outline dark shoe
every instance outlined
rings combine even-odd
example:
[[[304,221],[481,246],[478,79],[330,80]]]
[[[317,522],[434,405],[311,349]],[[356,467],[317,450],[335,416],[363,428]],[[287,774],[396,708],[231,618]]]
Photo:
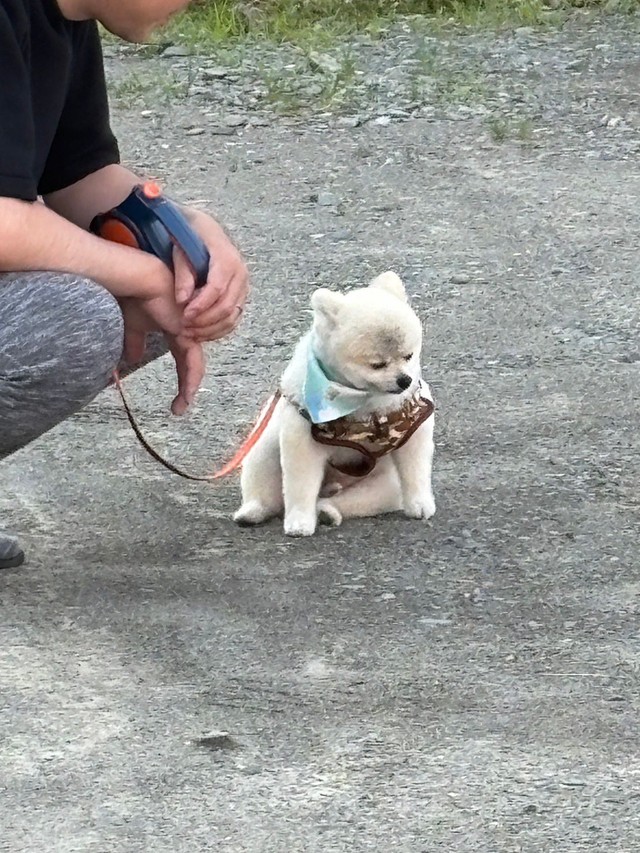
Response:
[[[0,570],[5,569],[18,567],[24,563],[25,557],[24,553],[18,544],[16,540],[0,531]]]

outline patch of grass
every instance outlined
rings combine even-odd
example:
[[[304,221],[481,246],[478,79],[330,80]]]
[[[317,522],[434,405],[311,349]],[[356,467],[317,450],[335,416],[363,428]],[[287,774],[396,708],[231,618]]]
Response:
[[[486,98],[487,88],[483,79],[479,76],[472,74],[447,74],[443,73],[435,79],[435,96],[441,103],[469,104],[481,102]]]
[[[145,104],[152,99],[154,103],[170,103],[177,98],[188,96],[189,81],[179,80],[171,75],[144,75],[134,72],[122,80],[111,84],[109,88],[111,97],[114,103],[124,107],[129,107],[141,103]]]
[[[286,115],[294,115],[303,111],[309,97],[302,91],[295,74],[273,71],[268,68],[263,68],[261,75],[261,81],[263,89],[262,96],[263,100],[281,114]]]
[[[533,133],[533,123],[531,119],[526,117],[514,118],[505,118],[494,116],[487,120],[486,124],[491,137],[495,143],[502,143],[513,140],[525,143],[531,140]]]
[[[228,41],[254,37],[305,45],[332,44],[336,39],[358,32],[380,37],[399,16],[408,17],[417,28],[428,22],[432,25],[448,21],[469,26],[500,28],[510,26],[559,24],[571,9],[578,7],[620,12],[638,11],[640,0],[199,0],[166,28],[165,37],[195,45],[210,47]]]
[[[315,44],[330,43],[339,37],[357,32],[367,32],[374,36],[381,34],[389,23],[401,15],[436,13],[440,10],[443,0],[200,0],[170,26],[168,31],[192,43],[208,44],[250,36],[264,37],[277,41],[287,41],[299,44]]]
[[[324,105],[329,106],[343,99],[345,93],[356,78],[356,64],[355,59],[351,56],[344,56],[341,61],[337,71],[332,75],[330,80],[325,84],[323,94]]]
[[[413,64],[414,72],[424,75],[431,75],[435,73],[438,67],[438,58],[436,49],[431,45],[422,44],[415,49],[413,53],[409,57]]]
[[[250,18],[245,17],[243,10],[243,4],[223,0],[219,2],[202,2],[194,3],[192,8],[175,19],[163,32],[172,36],[178,36],[180,40],[193,44],[218,43],[250,34],[251,29]]]
[[[544,24],[561,23],[564,14],[559,5],[554,9],[542,0],[480,0],[480,2],[465,2],[465,0],[453,0],[452,17],[461,24],[472,27],[487,27],[499,29],[510,26],[538,26]]]
[[[313,78],[301,77],[298,68],[294,67],[276,70],[266,66],[262,68],[260,77],[263,88],[263,99],[282,114],[294,114],[304,111],[312,100],[316,107],[336,109],[347,105],[349,100],[349,89],[356,76],[356,63],[352,56],[346,55],[333,68],[324,71],[316,66],[316,62],[312,53],[306,58],[314,72]]]

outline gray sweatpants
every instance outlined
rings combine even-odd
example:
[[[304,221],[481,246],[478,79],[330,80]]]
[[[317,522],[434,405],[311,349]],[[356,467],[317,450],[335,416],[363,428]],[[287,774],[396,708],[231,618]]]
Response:
[[[117,300],[103,288],[88,280],[71,275],[44,273],[0,273],[0,459],[24,446],[82,408],[107,386],[113,371],[120,364],[123,347],[123,319]],[[161,355],[161,348],[156,345],[152,356]]]

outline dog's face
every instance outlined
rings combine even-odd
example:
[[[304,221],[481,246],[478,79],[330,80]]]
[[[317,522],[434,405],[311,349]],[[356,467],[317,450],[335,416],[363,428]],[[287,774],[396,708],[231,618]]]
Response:
[[[397,394],[414,387],[420,375],[420,357],[422,334],[420,321],[408,304],[404,286],[395,273],[387,272],[378,277],[367,287],[343,294],[324,289],[317,290],[311,298],[314,311],[314,344],[317,355],[334,380],[371,392]]]

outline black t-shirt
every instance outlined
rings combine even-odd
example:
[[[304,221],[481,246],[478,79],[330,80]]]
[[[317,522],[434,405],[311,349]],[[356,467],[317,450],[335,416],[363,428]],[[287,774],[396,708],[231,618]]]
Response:
[[[0,0],[0,196],[34,201],[39,195],[65,188],[102,167],[119,162],[118,146],[110,127],[101,48],[97,26],[93,21],[70,22],[63,17],[55,0]]]

